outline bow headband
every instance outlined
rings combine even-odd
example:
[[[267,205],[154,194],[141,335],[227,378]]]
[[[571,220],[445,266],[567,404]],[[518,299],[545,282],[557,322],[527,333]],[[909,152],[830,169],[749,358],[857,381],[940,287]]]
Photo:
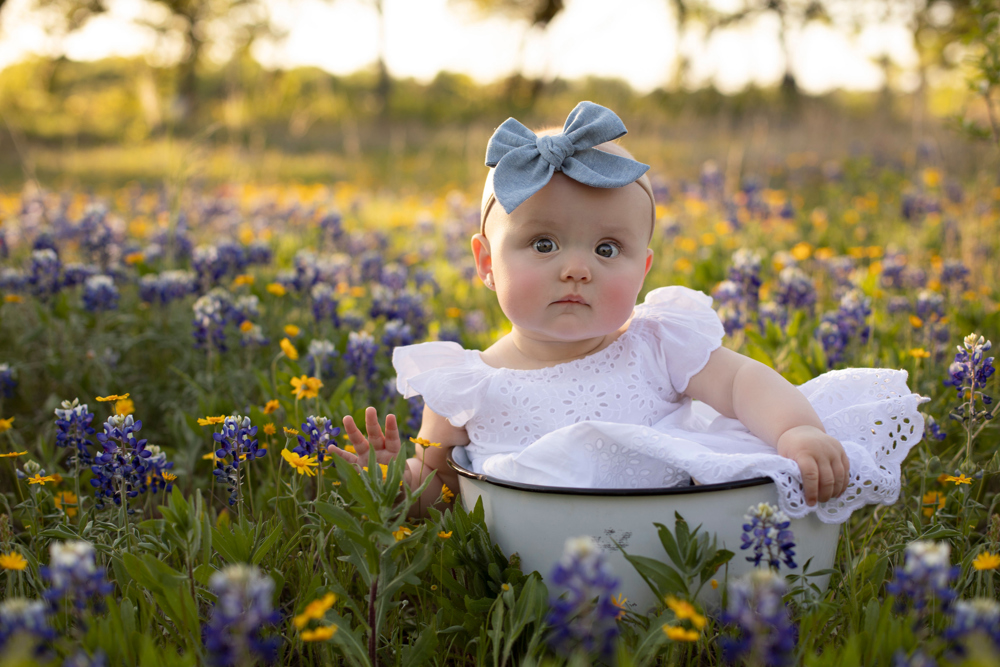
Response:
[[[646,191],[653,203],[652,189],[644,174],[650,167],[629,158],[594,148],[622,136],[628,132],[621,120],[611,110],[586,100],[578,104],[567,118],[562,133],[540,137],[513,118],[509,118],[493,134],[487,147],[486,166],[493,167],[487,180],[482,211],[482,227],[494,199],[500,203],[508,214],[547,184],[556,170],[581,183],[594,187],[617,188],[635,182]]]

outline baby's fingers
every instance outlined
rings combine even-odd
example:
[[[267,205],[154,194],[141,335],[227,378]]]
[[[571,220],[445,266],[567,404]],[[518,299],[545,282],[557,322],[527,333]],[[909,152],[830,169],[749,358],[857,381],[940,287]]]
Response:
[[[837,479],[831,461],[825,460],[821,460],[818,465],[819,473],[819,479],[818,498],[819,502],[826,502],[833,496],[837,483]]]
[[[388,458],[392,458],[396,456],[401,449],[401,444],[397,421],[395,415],[390,414],[386,416],[385,432],[384,436],[385,442],[385,451],[389,454]]]
[[[334,445],[329,445],[326,450],[328,454],[334,455],[344,460],[350,464],[356,466],[360,465],[358,456],[357,455],[342,449]]]
[[[379,422],[377,410],[373,407],[368,407],[365,412],[366,431],[370,446],[374,448],[377,452],[385,447],[385,439]]]
[[[807,505],[812,506],[816,504],[820,479],[820,475],[819,468],[816,461],[812,457],[804,456],[796,460],[797,465],[799,466],[802,480],[803,492]]]
[[[352,417],[349,415],[343,418],[343,423],[345,428],[345,432],[351,444],[359,455],[367,456],[369,445],[368,441],[358,428]]]

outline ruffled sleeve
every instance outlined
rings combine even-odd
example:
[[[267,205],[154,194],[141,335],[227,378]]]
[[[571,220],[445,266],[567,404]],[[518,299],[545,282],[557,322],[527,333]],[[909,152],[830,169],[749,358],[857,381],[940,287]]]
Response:
[[[646,330],[651,337],[650,345],[656,363],[667,371],[672,387],[679,393],[684,393],[691,378],[705,366],[711,353],[720,346],[725,333],[722,323],[712,307],[712,298],[704,293],[680,286],[669,286],[655,289],[648,293],[643,304],[636,307],[635,318],[647,321]]]
[[[395,347],[393,354],[393,365],[397,373],[397,389],[406,399],[420,394],[431,410],[447,419],[454,426],[463,427],[474,415],[486,388],[487,376],[471,356],[479,352],[470,352],[453,342],[427,342],[408,346]]]

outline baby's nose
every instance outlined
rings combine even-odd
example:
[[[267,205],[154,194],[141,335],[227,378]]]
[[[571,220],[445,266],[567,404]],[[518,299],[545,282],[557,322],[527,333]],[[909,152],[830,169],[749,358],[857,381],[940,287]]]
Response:
[[[591,278],[591,273],[589,265],[584,258],[576,256],[569,256],[562,270],[561,277],[563,281],[588,282]]]

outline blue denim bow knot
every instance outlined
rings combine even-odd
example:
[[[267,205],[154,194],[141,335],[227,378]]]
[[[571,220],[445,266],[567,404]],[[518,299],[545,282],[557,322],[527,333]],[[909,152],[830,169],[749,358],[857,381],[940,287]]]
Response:
[[[495,197],[508,214],[546,185],[557,170],[581,183],[595,187],[608,188],[622,187],[637,180],[650,168],[646,165],[625,157],[598,150],[593,147],[615,139],[627,133],[624,123],[611,110],[588,101],[578,103],[567,119],[561,134],[539,137],[515,119],[509,118],[493,134],[487,147],[486,166],[494,167],[493,188]]]

